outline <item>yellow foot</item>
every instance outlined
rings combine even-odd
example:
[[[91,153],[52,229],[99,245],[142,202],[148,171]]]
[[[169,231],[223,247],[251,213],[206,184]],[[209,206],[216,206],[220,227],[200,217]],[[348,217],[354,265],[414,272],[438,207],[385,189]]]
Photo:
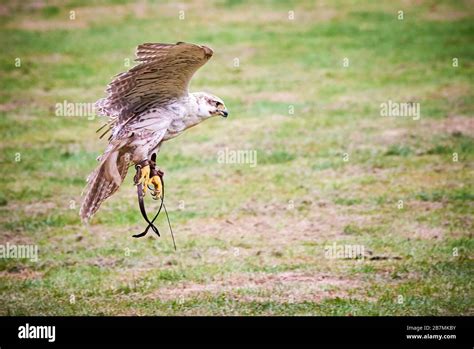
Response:
[[[149,183],[153,185],[154,187],[154,191],[153,189],[152,196],[155,198],[153,199],[158,199],[161,197],[162,193],[162,185],[161,180],[159,176],[156,175],[151,178]]]
[[[141,169],[141,176],[138,182],[138,184],[142,184],[143,190],[143,196],[144,194],[145,196],[148,185],[150,182],[150,167],[151,166],[147,165],[142,168]]]

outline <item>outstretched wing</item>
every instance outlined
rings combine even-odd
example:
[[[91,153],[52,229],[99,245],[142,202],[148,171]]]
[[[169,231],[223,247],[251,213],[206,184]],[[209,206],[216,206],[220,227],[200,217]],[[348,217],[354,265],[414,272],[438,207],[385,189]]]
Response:
[[[100,114],[110,117],[113,124],[121,124],[152,106],[165,104],[188,93],[188,85],[195,72],[211,58],[213,52],[209,47],[180,42],[176,44],[146,43],[137,47],[136,61],[141,63],[126,72],[117,75],[107,88],[107,97],[100,100],[96,103],[96,109]]]

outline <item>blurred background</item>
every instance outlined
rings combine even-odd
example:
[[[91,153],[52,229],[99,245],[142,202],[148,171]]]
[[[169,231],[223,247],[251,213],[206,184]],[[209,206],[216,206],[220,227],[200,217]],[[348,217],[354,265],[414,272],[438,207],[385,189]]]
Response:
[[[0,315],[437,315],[473,315],[473,137],[474,7],[472,1],[245,1],[233,0],[164,2],[162,1],[1,1],[0,6],[0,175],[0,245],[38,245],[38,260],[0,258]],[[164,216],[159,219],[162,237],[131,238],[144,227],[137,205],[131,170],[120,191],[105,203],[88,227],[81,224],[78,214],[84,182],[107,143],[94,132],[105,121],[80,109],[101,98],[112,76],[132,67],[135,47],[144,42],[177,42],[177,40],[212,46],[215,56],[195,76],[190,91],[208,91],[223,98],[231,114],[228,119],[211,119],[163,145],[157,162],[165,172],[167,191],[166,201],[178,246],[175,253]],[[255,154],[255,163],[218,160],[223,151],[229,154]]]

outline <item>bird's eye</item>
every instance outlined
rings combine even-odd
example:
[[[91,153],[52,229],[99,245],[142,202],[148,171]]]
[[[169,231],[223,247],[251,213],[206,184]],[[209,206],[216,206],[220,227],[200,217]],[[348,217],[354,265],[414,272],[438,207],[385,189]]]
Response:
[[[224,108],[223,104],[219,102],[215,102],[215,104],[216,108],[220,110]]]

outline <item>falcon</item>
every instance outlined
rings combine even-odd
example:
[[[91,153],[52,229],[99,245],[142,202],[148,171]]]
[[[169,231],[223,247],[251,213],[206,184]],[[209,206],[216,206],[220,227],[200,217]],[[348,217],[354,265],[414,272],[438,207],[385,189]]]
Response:
[[[144,193],[149,185],[154,189],[153,194],[159,196],[162,190],[160,178],[155,171],[150,172],[150,163],[153,154],[157,154],[160,150],[162,143],[176,137],[189,128],[195,126],[205,120],[215,116],[228,117],[228,112],[222,99],[205,92],[188,93],[189,84],[195,72],[213,56],[213,50],[206,46],[179,42],[175,44],[147,43],[137,46],[136,57],[137,65],[127,71],[116,76],[106,89],[106,97],[97,101],[95,105],[98,114],[109,117],[108,122],[102,127],[107,127],[105,134],[110,132],[109,143],[103,154],[98,159],[99,165],[88,177],[80,212],[81,219],[86,222],[96,213],[103,201],[115,193],[122,183],[130,166],[138,165],[140,170],[138,183],[143,185]]]

